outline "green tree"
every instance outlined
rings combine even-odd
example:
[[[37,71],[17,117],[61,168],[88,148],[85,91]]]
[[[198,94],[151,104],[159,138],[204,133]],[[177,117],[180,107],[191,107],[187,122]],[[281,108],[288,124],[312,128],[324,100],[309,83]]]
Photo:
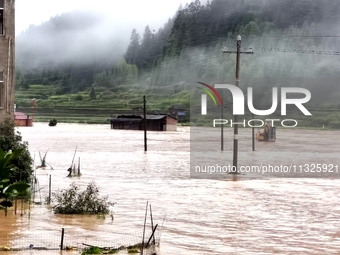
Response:
[[[149,26],[147,25],[145,28],[143,36],[143,38],[140,49],[140,58],[139,66],[144,67],[150,67],[153,61],[154,56],[153,55],[154,39],[154,35],[151,31]]]
[[[26,183],[20,182],[15,182],[11,181],[12,174],[20,167],[16,164],[18,163],[18,159],[22,153],[23,153],[24,149],[17,149],[13,151],[4,152],[0,147],[0,200],[2,200],[0,203],[0,208],[5,210],[13,205],[10,200],[23,196],[28,194],[28,188],[31,186]]]
[[[19,182],[30,183],[32,178],[33,170],[32,165],[33,161],[29,151],[27,142],[22,141],[22,137],[19,131],[15,131],[15,125],[13,120],[7,120],[0,124],[0,148],[4,151],[14,151],[18,149],[22,149],[22,151],[18,157],[13,159],[13,163],[16,167],[10,174],[9,178],[11,183]]]
[[[137,64],[139,60],[140,48],[140,43],[141,39],[140,36],[136,30],[137,29],[133,29],[130,39],[130,43],[125,54],[125,58],[127,62],[133,64]]]

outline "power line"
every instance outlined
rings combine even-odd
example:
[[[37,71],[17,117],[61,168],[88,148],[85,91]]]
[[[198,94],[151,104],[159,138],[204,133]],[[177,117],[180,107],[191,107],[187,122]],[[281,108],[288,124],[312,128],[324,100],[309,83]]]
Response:
[[[308,54],[327,55],[340,55],[340,51],[321,50],[302,49],[287,49],[273,48],[255,47],[253,48],[256,50],[269,51],[287,53],[297,53]]]
[[[340,35],[262,35],[259,37],[288,37],[305,38],[340,38]]]

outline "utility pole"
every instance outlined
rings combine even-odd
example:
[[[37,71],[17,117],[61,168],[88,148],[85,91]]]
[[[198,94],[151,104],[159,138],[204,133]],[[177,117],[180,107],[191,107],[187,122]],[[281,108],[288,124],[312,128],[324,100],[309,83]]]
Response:
[[[236,38],[236,41],[237,51],[230,51],[225,47],[222,51],[222,53],[236,53],[236,81],[235,85],[239,88],[240,74],[240,54],[253,54],[252,48],[250,51],[241,52],[241,37],[239,34]],[[238,115],[234,115],[234,131],[233,150],[233,169],[234,173],[238,173],[237,167],[238,157]]]
[[[144,125],[144,151],[147,151],[147,129],[146,114],[146,103],[145,94],[143,97],[143,113],[144,117],[143,121]]]

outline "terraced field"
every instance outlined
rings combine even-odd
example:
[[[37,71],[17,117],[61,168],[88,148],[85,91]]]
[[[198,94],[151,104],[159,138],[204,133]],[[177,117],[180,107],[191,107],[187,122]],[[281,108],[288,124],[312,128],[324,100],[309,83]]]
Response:
[[[144,88],[139,85],[133,86],[121,86],[111,90],[100,88],[96,89],[96,98],[91,100],[89,95],[90,91],[79,92],[72,94],[57,95],[56,90],[54,86],[35,85],[30,85],[28,90],[17,90],[15,93],[15,102],[17,105],[17,110],[33,117],[35,121],[44,122],[54,118],[61,122],[92,123],[107,123],[107,119],[114,115],[125,114],[140,114],[143,106],[143,95],[146,96],[148,112],[166,112],[171,105],[185,105],[189,110],[190,90],[176,90],[172,87],[152,88]]]

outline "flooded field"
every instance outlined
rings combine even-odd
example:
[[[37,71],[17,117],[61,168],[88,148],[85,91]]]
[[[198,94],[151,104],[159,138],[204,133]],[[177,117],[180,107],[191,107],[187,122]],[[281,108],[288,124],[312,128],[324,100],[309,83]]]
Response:
[[[144,153],[143,138],[143,131],[110,130],[109,125],[66,124],[60,123],[55,127],[50,127],[45,123],[35,123],[33,127],[18,127],[24,141],[28,141],[30,151],[35,160],[36,166],[40,164],[39,152],[43,155],[48,150],[46,160],[50,166],[36,171],[40,189],[34,200],[43,203],[22,211],[19,201],[17,216],[12,213],[6,218],[1,211],[0,222],[2,236],[10,236],[12,243],[27,242],[27,247],[37,238],[43,236],[46,247],[52,244],[59,245],[62,227],[75,246],[84,238],[90,245],[93,240],[105,241],[120,240],[140,236],[143,227],[146,202],[151,203],[154,221],[159,224],[161,232],[161,242],[158,254],[165,255],[181,254],[186,255],[208,254],[215,255],[233,254],[237,255],[264,254],[316,254],[340,254],[340,181],[333,178],[268,178],[248,179],[241,176],[237,181],[225,180],[190,179],[190,129],[186,127],[179,127],[177,132],[148,132],[148,151]],[[240,129],[240,164],[251,164],[256,159],[271,159],[277,164],[285,160],[303,162],[330,160],[332,164],[339,164],[338,153],[340,149],[338,142],[340,131],[278,130],[276,143],[256,143],[256,152],[251,152],[250,129]],[[48,194],[48,186],[49,176],[51,176],[52,191],[68,187],[73,181],[84,187],[91,181],[95,181],[101,195],[108,195],[110,200],[116,203],[112,209],[114,213],[114,219],[74,215],[55,215],[44,202]],[[78,147],[75,162],[80,156],[82,177],[66,178],[72,160],[74,151]],[[232,162],[232,130],[225,129],[226,146],[225,157]],[[32,250],[19,252],[0,252],[0,254],[18,255],[25,254],[60,254],[59,251],[45,251]],[[275,151],[278,156],[281,152],[284,157],[273,159]],[[80,254],[77,252],[65,252],[61,254]]]

